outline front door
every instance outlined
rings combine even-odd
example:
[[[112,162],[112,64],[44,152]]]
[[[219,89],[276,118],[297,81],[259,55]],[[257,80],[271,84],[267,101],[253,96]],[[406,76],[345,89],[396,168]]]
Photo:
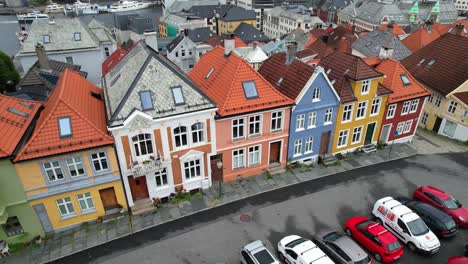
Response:
[[[270,152],[269,159],[270,163],[279,162],[280,162],[280,156],[281,142],[273,142],[275,143],[270,143]]]
[[[40,221],[42,227],[45,233],[51,233],[53,230],[53,228],[50,221],[43,203],[39,204],[37,204],[33,206],[34,209]]]
[[[385,142],[389,141],[388,140],[391,127],[391,125],[389,124],[382,126],[382,129],[380,137],[380,141]]]
[[[133,200],[137,200],[147,198],[149,197],[149,195],[146,181],[146,177],[144,176],[134,178],[133,176],[129,176],[128,178]]]
[[[222,154],[216,154],[218,155],[211,156],[210,159],[211,171],[212,175],[211,176],[212,182],[216,182],[220,180],[222,181],[222,168],[219,169],[217,163],[220,161],[222,161]]]
[[[331,131],[327,131],[329,132],[322,133],[321,137],[320,146],[319,154],[322,155],[324,155],[328,153],[328,149],[329,145]]]
[[[433,127],[433,131],[437,133],[438,133],[441,125],[442,120],[443,119],[437,116]]]
[[[366,134],[365,138],[364,145],[371,144],[372,142],[373,137],[375,128],[375,123],[369,123],[367,126]]]
[[[108,210],[113,209],[118,207],[118,204],[117,199],[115,193],[114,187],[110,187],[105,189],[99,190],[100,195],[103,206],[105,210]]]

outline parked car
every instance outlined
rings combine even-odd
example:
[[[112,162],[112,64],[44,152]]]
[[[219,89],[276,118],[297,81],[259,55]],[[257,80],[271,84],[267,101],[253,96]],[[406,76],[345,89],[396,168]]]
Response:
[[[403,248],[397,238],[380,224],[361,216],[357,216],[347,220],[344,227],[345,233],[356,240],[361,245],[367,249],[374,257],[377,261],[384,262],[393,262],[399,259],[403,254]]]
[[[462,256],[456,256],[449,258],[447,264],[468,264],[468,257]]]
[[[407,245],[413,251],[418,251],[425,254],[435,254],[440,248],[440,243],[438,239],[419,216],[406,206],[402,204],[398,201],[391,197],[385,197],[377,201],[373,207],[372,214],[376,217],[378,222],[386,228]]]
[[[318,241],[326,246],[332,250],[334,254],[339,256],[341,260],[335,260],[329,252],[325,251],[335,262],[353,264],[368,264],[372,263],[372,259],[357,243],[348,236],[339,232],[335,231],[326,231],[320,233],[315,237]]]
[[[241,248],[241,255],[240,262],[243,264],[279,264],[281,263],[277,260],[260,240],[258,240],[250,243]]]
[[[427,203],[412,200],[406,197],[397,197],[396,199],[416,213],[417,215],[421,217],[426,224],[434,233],[440,237],[451,237],[455,235],[458,231],[457,224],[451,216]]]
[[[422,201],[430,204],[435,207],[440,209],[454,218],[454,219],[460,227],[468,227],[468,209],[461,204],[449,194],[443,191],[432,186],[424,186],[419,188],[415,191],[413,195],[413,199]]]
[[[292,264],[301,264],[305,263],[322,264],[334,264],[334,262],[314,243],[310,240],[301,237],[296,235],[290,235],[280,240],[278,244],[278,253],[281,260],[287,263]]]

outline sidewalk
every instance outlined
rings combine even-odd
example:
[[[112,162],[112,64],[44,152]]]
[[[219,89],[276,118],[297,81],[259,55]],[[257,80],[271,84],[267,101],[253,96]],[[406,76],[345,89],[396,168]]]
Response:
[[[418,150],[418,154],[431,154],[453,152],[463,152],[468,151],[468,146],[459,141],[448,138],[428,130],[419,128],[414,136],[412,146]]]
[[[304,165],[298,166],[293,169],[287,169],[285,173],[269,177],[265,174],[243,179],[238,181],[223,184],[222,188],[223,196],[219,196],[219,188],[216,183],[210,188],[204,191],[204,195],[194,197],[189,201],[184,201],[178,204],[166,204],[156,212],[144,215],[134,216],[127,216],[101,224],[86,224],[72,230],[55,235],[44,242],[40,247],[28,248],[9,257],[0,259],[0,263],[44,263],[106,242],[124,236],[185,216],[217,206],[221,205],[263,192],[274,190],[285,186],[316,179],[321,177],[393,160],[409,157],[417,154],[417,150],[409,144],[395,144],[389,153],[390,147],[368,154],[348,154],[346,159],[340,161],[335,165],[326,167],[321,165],[308,166]]]

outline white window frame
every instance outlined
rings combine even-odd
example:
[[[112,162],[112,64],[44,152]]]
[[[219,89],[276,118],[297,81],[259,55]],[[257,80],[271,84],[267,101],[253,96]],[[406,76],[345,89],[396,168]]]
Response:
[[[388,108],[386,118],[389,119],[394,118],[396,112],[397,106],[397,104],[392,104],[388,106]]]
[[[256,166],[261,164],[261,156],[262,150],[261,145],[254,145],[256,146],[252,146],[248,147],[248,157],[247,162],[248,160],[248,166]],[[258,160],[254,160],[255,157],[258,157]],[[255,148],[258,148],[258,150],[255,150]],[[255,156],[256,155],[258,156]]]
[[[406,120],[405,125],[403,130],[403,134],[404,132],[405,134],[410,132],[412,127],[413,121],[412,119],[407,121]]]
[[[165,166],[164,168],[160,170],[155,172],[155,185],[157,189],[160,188],[164,188],[169,185],[169,181],[168,176],[167,169]],[[157,182],[156,178],[160,178],[161,185],[158,185],[158,180]],[[165,176],[166,183],[164,183],[163,176]]]
[[[325,114],[324,125],[328,125],[334,123],[332,122],[333,116],[333,108],[328,108],[325,110]]]
[[[458,103],[456,101],[452,100],[451,100],[448,105],[447,112],[448,113],[452,115],[455,115],[457,107],[458,107]]]
[[[257,115],[249,116],[248,118],[249,122],[249,137],[253,137],[262,135],[262,117],[263,115],[259,114],[261,115]],[[257,133],[250,133],[251,132],[250,129],[251,125],[254,125],[254,128],[258,126],[259,130],[259,132]],[[252,118],[255,120],[251,121],[251,119]],[[258,121],[257,119],[258,116]]]
[[[67,167],[70,177],[78,177],[86,175],[85,164],[84,166],[83,159],[79,156],[72,156],[72,157],[65,159],[65,164],[66,162]],[[83,174],[82,172],[80,175],[78,166],[80,166],[81,164],[81,169],[83,170]],[[75,170],[77,174],[76,175],[72,175],[72,169],[74,169]],[[71,160],[71,163],[68,162]]]
[[[232,127],[231,131],[232,135],[232,139],[233,141],[245,139],[245,126],[246,128],[245,124],[246,122],[245,117],[241,117],[243,118],[237,118],[232,120]],[[234,137],[234,128],[235,130],[236,128],[238,137]],[[238,136],[241,134],[238,132],[242,132],[242,136]],[[242,124],[239,123],[240,120],[242,120]],[[237,121],[237,124],[234,123]]]
[[[423,112],[423,114],[421,116],[421,122],[419,122],[423,125],[426,125],[427,124],[428,116],[429,116],[428,112]]]
[[[313,144],[314,138],[311,136],[310,136],[306,138],[304,150],[304,154],[308,154],[313,153]]]
[[[232,151],[232,168],[233,170],[236,169],[244,168],[246,163],[245,157],[246,158],[245,152],[245,148],[240,148],[242,149],[237,149]],[[235,164],[235,160],[237,160],[237,167]],[[242,164],[239,163],[239,161],[242,161]],[[242,154],[240,154],[240,151],[242,151]],[[234,153],[237,152],[237,155]]]
[[[363,102],[358,102],[358,104],[356,114],[356,120],[360,120],[366,118],[367,106],[368,102],[366,101],[361,101]],[[362,112],[362,114],[360,117],[360,112]]]
[[[191,136],[190,141],[193,145],[197,144],[201,144],[205,143],[205,123],[203,122],[196,122],[190,126],[190,132]],[[196,143],[195,141],[194,139],[196,139]],[[201,129],[200,127],[201,124]]]
[[[203,176],[204,174],[203,169],[204,171],[203,162],[201,158],[196,158],[198,159],[193,159],[189,160],[181,161],[182,163],[183,177],[183,181],[190,181]],[[200,166],[200,175],[196,175],[196,167]],[[192,175],[191,172],[191,168],[194,168],[195,170],[195,175]],[[189,170],[189,175],[187,175],[186,170],[188,168]],[[188,163],[188,167],[186,165],[186,163]],[[198,165],[197,163],[198,160]],[[193,161],[193,166],[192,164]]]
[[[347,143],[348,141],[349,133],[349,129],[345,129],[347,130],[343,130],[339,131],[337,141],[337,148],[342,148],[348,145]],[[343,138],[344,136],[345,140],[339,139],[342,138]],[[340,144],[340,140],[341,142],[343,144]]]
[[[95,172],[99,172],[106,171],[110,169],[110,165],[107,157],[107,153],[104,151],[100,151],[91,154],[91,162]],[[100,168],[101,169],[97,170],[95,165],[94,162],[98,160]],[[103,165],[103,160],[105,161],[107,168],[104,169],[102,165]],[[96,159],[95,157],[94,159],[93,155],[97,155]],[[103,157],[99,154],[104,154],[104,156]]]
[[[282,109],[281,111],[277,111],[271,112],[271,127],[270,125],[271,131],[269,132],[278,132],[283,130],[284,115],[284,111]],[[277,126],[278,126],[278,120],[280,121],[279,123],[280,127],[273,128],[273,120],[277,120],[276,121]],[[276,117],[274,117],[274,114],[276,114]],[[280,113],[280,116],[277,115]]]
[[[436,95],[434,103],[434,106],[438,108],[440,107],[442,100],[442,96],[438,95]]]
[[[296,129],[294,130],[299,131],[304,130],[305,120],[305,114],[300,114],[296,116]]]
[[[320,101],[320,88],[318,87],[314,89],[313,92],[312,98],[312,102],[316,102]]]
[[[350,104],[344,105],[343,108],[342,119],[341,123],[345,123],[350,122],[352,121],[353,113],[354,104],[352,103]],[[347,119],[344,118],[348,116],[350,117]]]
[[[140,134],[133,135],[130,137],[131,143],[133,147],[132,150],[135,156],[135,157],[140,158],[148,156],[154,154],[155,147],[153,143],[153,135],[150,133],[138,133]],[[147,154],[142,154],[141,143],[142,142],[144,142]],[[148,151],[148,144],[152,145],[151,146],[151,152]],[[144,138],[140,140],[140,135],[143,135]],[[132,139],[136,136],[136,140]],[[146,137],[149,136],[149,138]]]
[[[419,103],[419,99],[415,99],[413,100],[412,100],[410,108],[410,111],[408,112],[413,113],[417,112],[418,107]]]
[[[405,122],[399,122],[397,125],[396,131],[398,132],[398,136],[399,135],[403,134],[403,130],[405,125]]]
[[[76,215],[71,198],[69,197],[66,197],[58,199],[56,201],[57,208],[62,218],[65,217],[75,216]],[[61,207],[62,205],[65,210],[65,212],[62,212]],[[70,206],[72,207],[69,207]]]
[[[379,114],[380,110],[381,98],[374,98],[372,102],[370,116],[375,116]]]
[[[351,144],[356,144],[360,142],[362,138],[362,136],[363,126],[361,126],[353,128],[353,133],[351,139]],[[360,133],[357,135],[359,135],[357,139],[355,139],[355,137],[356,133]]]
[[[403,106],[401,112],[402,117],[403,115],[407,115],[409,112],[411,101],[405,101],[403,104]]]
[[[314,128],[316,127],[317,113],[316,111],[312,112],[309,112],[308,117],[308,128]]]
[[[95,211],[95,207],[94,202],[92,196],[90,192],[85,192],[87,193],[77,194],[77,199],[82,213],[90,212],[91,211]],[[81,203],[82,202],[84,202],[85,206],[86,205],[84,209]]]
[[[428,102],[432,104],[434,99],[434,94],[433,96],[432,92],[428,98]]]
[[[362,82],[361,89],[361,93],[362,95],[369,94],[370,90],[370,80],[363,80]]]
[[[60,181],[58,180],[63,180],[65,177],[63,170],[61,167],[60,161],[56,160],[54,161],[44,162],[42,165],[43,168],[48,181],[51,182]],[[60,170],[62,176],[60,179],[56,170]],[[51,179],[48,173],[48,171],[51,171],[53,175],[53,179]],[[45,168],[47,163],[50,167],[49,168]],[[55,163],[58,163],[58,165],[53,164]]]
[[[190,145],[189,140],[189,129],[187,126],[179,125],[172,129],[173,138],[174,142],[174,147],[177,149],[183,148],[188,146]],[[182,140],[185,135],[186,143],[187,144],[183,144],[183,140]],[[177,138],[179,138],[180,146],[177,146]],[[178,129],[179,127],[179,131],[180,132],[176,133],[176,129]],[[182,131],[182,128],[185,128],[185,132]]]
[[[302,140],[300,139],[294,141],[293,155],[294,157],[301,156],[302,154]]]

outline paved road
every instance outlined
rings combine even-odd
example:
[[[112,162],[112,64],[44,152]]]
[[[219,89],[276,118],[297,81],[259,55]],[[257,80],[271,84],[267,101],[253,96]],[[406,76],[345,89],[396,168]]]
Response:
[[[384,196],[390,195],[394,196],[409,195],[420,185],[432,184],[449,191],[463,203],[468,205],[468,172],[468,153],[436,155],[421,155],[406,159],[373,166],[339,174],[262,194],[149,229],[139,233],[81,252],[60,260],[55,263],[104,263],[108,264],[131,263],[162,263],[166,264],[193,263],[239,263],[238,251],[240,246],[252,240],[261,239],[274,249],[277,242],[285,235],[296,234],[307,237],[326,228],[340,229],[347,218],[358,215],[369,216],[373,202]],[[463,244],[468,243],[468,229],[460,231],[454,239],[442,240],[442,248],[437,255],[430,257],[418,256],[406,250],[400,263],[429,263],[440,264],[445,263],[449,256],[463,254]],[[240,220],[241,215],[250,215],[250,221],[246,222]]]

